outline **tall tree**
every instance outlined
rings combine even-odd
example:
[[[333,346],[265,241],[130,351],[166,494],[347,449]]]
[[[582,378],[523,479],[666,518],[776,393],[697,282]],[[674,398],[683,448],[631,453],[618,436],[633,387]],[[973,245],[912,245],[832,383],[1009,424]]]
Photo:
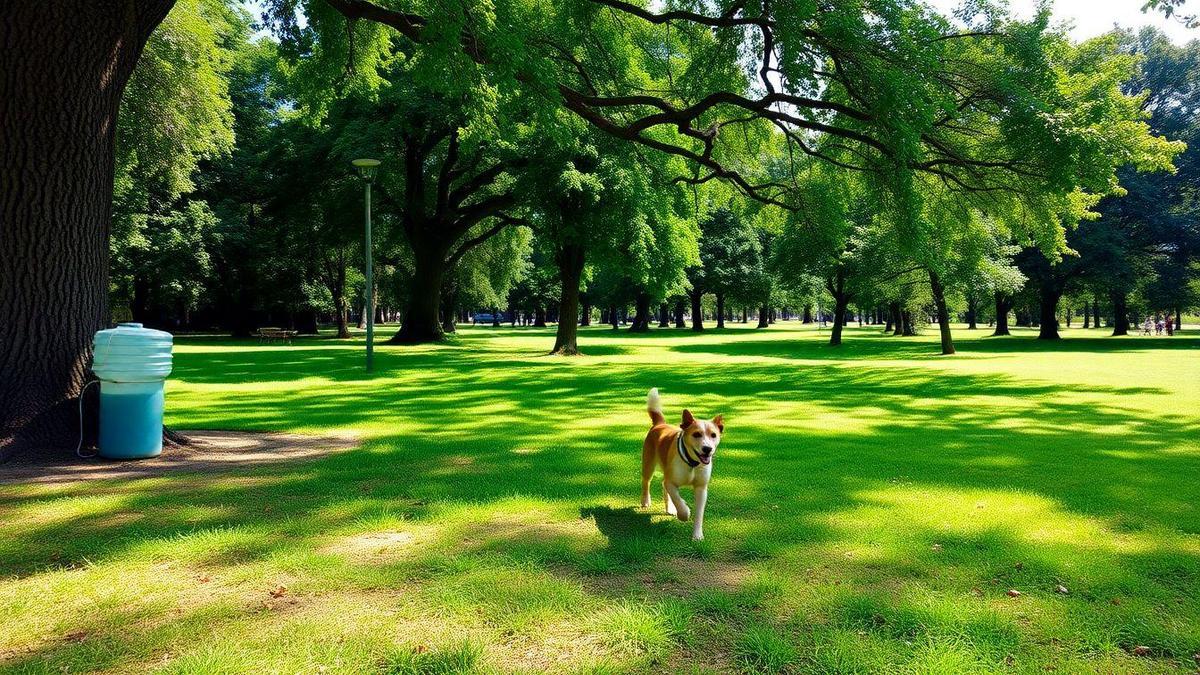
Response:
[[[119,7],[79,0],[6,3],[0,11],[0,40],[8,55],[0,65],[0,181],[0,251],[10,263],[0,267],[0,373],[0,457],[24,447],[57,448],[67,446],[77,430],[73,418],[73,401],[85,380],[92,333],[108,324],[108,278],[115,139],[123,93],[149,38],[174,5],[174,0],[130,0]]]
[[[527,144],[516,137],[518,127],[506,125],[506,117],[491,117],[488,110],[467,105],[472,96],[484,96],[487,88],[468,87],[454,96],[423,86],[418,64],[394,64],[375,95],[333,104],[330,120],[339,125],[339,152],[347,168],[351,155],[378,154],[387,161],[376,180],[385,196],[379,211],[394,213],[398,226],[390,239],[411,250],[412,274],[400,330],[390,340],[395,343],[417,343],[440,340],[444,335],[440,314],[443,293],[448,278],[463,256],[507,227],[526,222],[522,213],[522,196],[516,172],[528,164]]]
[[[578,355],[578,322],[570,319],[580,315],[580,289],[590,267],[621,267],[625,275],[649,282],[677,275],[682,262],[695,247],[687,223],[674,216],[680,207],[679,186],[661,178],[666,174],[666,158],[641,156],[630,146],[590,130],[576,121],[574,136],[547,146],[527,172],[528,191],[534,195],[535,224],[539,241],[553,249],[553,257],[558,267],[561,292],[556,338],[552,354]],[[649,258],[647,251],[660,250],[661,254]],[[643,301],[649,302],[643,288]]]

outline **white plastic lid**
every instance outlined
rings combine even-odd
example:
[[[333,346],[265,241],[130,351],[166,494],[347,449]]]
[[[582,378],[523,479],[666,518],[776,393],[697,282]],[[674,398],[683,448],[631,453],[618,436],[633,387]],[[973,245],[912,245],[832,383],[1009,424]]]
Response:
[[[167,332],[145,328],[139,323],[120,323],[115,328],[98,331],[94,337],[94,353],[92,369],[100,379],[115,382],[151,382],[165,379],[171,373],[173,336]]]

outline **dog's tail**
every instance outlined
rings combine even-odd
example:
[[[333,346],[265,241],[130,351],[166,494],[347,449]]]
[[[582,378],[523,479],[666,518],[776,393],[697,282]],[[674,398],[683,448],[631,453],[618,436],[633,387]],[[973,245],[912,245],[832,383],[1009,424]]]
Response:
[[[647,410],[650,416],[653,425],[657,425],[665,423],[665,418],[662,411],[662,407],[659,393],[657,388],[653,388],[648,392],[647,403]]]

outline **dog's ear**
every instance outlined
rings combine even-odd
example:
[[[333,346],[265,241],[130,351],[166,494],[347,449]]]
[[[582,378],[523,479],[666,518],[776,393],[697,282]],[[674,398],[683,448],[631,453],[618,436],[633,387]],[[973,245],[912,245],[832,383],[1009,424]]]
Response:
[[[718,427],[719,431],[723,433],[724,428],[723,419],[723,415],[719,414],[712,419],[713,424],[714,424]]]
[[[681,427],[685,429],[691,426],[695,422],[695,418],[689,410],[684,409],[682,415],[682,420]]]

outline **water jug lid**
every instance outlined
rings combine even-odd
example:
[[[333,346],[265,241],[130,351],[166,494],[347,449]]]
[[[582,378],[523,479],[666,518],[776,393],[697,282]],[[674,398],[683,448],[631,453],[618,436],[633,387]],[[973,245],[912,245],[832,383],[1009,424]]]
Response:
[[[117,324],[118,327],[143,328],[143,324],[139,322],[122,322]]]

